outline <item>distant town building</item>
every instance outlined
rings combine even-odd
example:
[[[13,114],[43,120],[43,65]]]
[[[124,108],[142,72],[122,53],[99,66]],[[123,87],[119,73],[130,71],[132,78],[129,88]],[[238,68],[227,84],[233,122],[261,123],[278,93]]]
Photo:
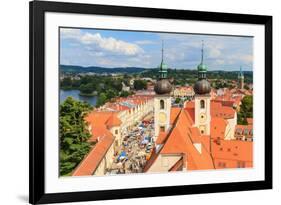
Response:
[[[243,141],[247,141],[252,142],[253,140],[253,125],[251,124],[247,124],[249,125],[236,125],[235,132],[235,138],[238,140]]]
[[[130,90],[130,86],[126,86],[124,82],[122,82],[122,91],[124,91],[129,92]]]
[[[174,90],[173,91],[173,97],[178,98],[176,97],[183,98],[187,98],[191,99],[194,97],[194,93],[195,94],[192,86],[176,86]]]

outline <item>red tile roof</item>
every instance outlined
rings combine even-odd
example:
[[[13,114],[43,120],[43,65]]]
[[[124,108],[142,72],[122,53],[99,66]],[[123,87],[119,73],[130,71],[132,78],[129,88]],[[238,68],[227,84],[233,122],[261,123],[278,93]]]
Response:
[[[99,126],[93,126],[91,130],[92,132],[91,131],[92,136],[89,139],[90,142],[94,142],[98,140],[100,138],[102,138],[108,136],[112,136],[112,133],[105,127],[107,126],[101,125]]]
[[[187,165],[189,170],[196,169],[213,169],[214,167],[212,159],[208,153],[205,147],[201,145],[202,153],[199,152],[195,147],[192,140],[192,136],[199,133],[193,129],[190,129],[192,125],[191,119],[188,113],[183,110],[180,114],[176,123],[176,124],[163,147],[161,151],[160,150],[161,154],[183,154],[187,156]]]
[[[170,124],[174,124],[175,120],[177,117],[181,109],[182,108],[176,107],[172,107],[170,113]]]
[[[227,123],[223,118],[219,117],[215,117],[211,118],[211,125],[210,127],[211,131],[210,129],[211,137],[214,139],[224,139],[225,132],[227,124]]]
[[[110,137],[104,137],[100,139],[97,143],[76,168],[73,172],[72,175],[73,176],[83,176],[90,175],[94,174],[94,173],[104,156],[107,152],[110,147],[114,141],[114,137],[112,136]]]
[[[106,122],[106,125],[109,127],[120,126],[122,123],[120,119],[118,118],[117,113],[113,113]]]
[[[89,141],[94,141],[98,140],[98,138],[106,136],[112,136],[111,132],[107,129],[115,126],[120,126],[122,122],[121,121],[118,117],[117,113],[116,112],[100,111],[94,111],[85,117],[85,121],[88,123],[91,128],[91,133],[92,135]]]
[[[201,169],[214,169],[218,161],[223,160],[227,167],[235,167],[239,161],[248,162],[247,166],[251,166],[252,162],[252,142],[247,142],[232,140],[224,140],[225,133],[228,123],[226,119],[234,117],[236,111],[232,108],[227,106],[223,106],[221,102],[215,102],[211,101],[211,135],[201,135],[197,127],[194,127],[194,102],[192,101],[185,104],[185,108],[181,110],[177,118],[175,119],[171,130],[168,134],[160,133],[159,143],[160,141],[164,143],[158,153],[154,152],[151,159],[148,162],[145,170],[147,171],[157,158],[159,154],[179,154],[186,158],[186,165],[183,160],[183,166],[186,166],[188,170]],[[199,144],[202,147],[200,151],[195,147],[195,143]],[[178,161],[170,170],[176,169],[179,162]],[[229,163],[230,160],[233,163]]]
[[[236,111],[232,108],[228,106],[223,106],[221,102],[219,102],[211,101],[211,117],[218,117],[226,119],[233,118],[234,118]]]
[[[247,118],[247,121],[248,125],[253,125],[253,118]]]
[[[236,111],[231,107],[227,106],[223,106],[222,103],[223,102],[217,101],[212,100],[211,103],[211,117],[221,117],[225,119],[234,118],[235,114]],[[184,109],[188,112],[190,116],[194,123],[195,119],[195,105],[194,101],[190,101],[185,104]]]
[[[157,144],[163,144],[165,142],[166,138],[168,135],[168,133],[166,132],[160,132],[157,138],[156,143]]]
[[[222,140],[218,143],[216,142],[212,142],[212,154],[215,160],[216,159],[223,159],[237,161],[252,162],[253,160],[253,142],[242,141],[234,140]]]

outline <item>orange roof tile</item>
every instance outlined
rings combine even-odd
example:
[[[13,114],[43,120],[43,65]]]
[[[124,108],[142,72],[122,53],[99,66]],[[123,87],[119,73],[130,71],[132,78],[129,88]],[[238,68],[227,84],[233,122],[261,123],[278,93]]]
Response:
[[[122,121],[118,118],[117,113],[113,113],[106,122],[106,125],[110,127],[119,126],[120,126],[122,122],[120,122]]]
[[[224,118],[218,117],[212,117],[211,120],[211,125],[210,127],[211,131],[210,129],[211,137],[214,139],[224,139],[225,131],[227,124],[227,123]]]
[[[244,141],[232,140],[220,140],[220,143],[212,142],[212,154],[215,160],[216,159],[223,159],[239,161],[245,161],[252,162],[253,160],[253,142]]]
[[[112,136],[111,132],[107,129],[112,127],[121,125],[121,121],[118,117],[116,112],[102,111],[93,111],[85,117],[85,121],[90,125],[92,135],[89,141],[94,141],[98,140],[99,137],[108,136]]]
[[[213,169],[214,167],[213,162],[211,157],[206,150],[204,146],[202,146],[202,153],[199,153],[198,151],[193,144],[192,138],[192,134],[196,134],[196,132],[192,133],[190,127],[191,127],[190,116],[188,116],[188,113],[183,111],[184,112],[181,112],[175,125],[161,151],[160,150],[161,154],[185,154],[187,157],[187,163],[188,169]]]
[[[166,132],[160,132],[157,138],[156,143],[157,144],[163,144],[165,140],[168,135],[168,133]]]
[[[249,125],[253,125],[253,118],[247,118],[247,122]]]
[[[170,124],[174,124],[174,122],[178,115],[181,109],[182,108],[176,107],[172,107],[170,113]]]
[[[89,142],[93,142],[99,140],[97,139],[102,138],[108,136],[112,136],[112,134],[104,125],[100,125],[98,126],[93,126],[91,130],[92,132],[92,136],[89,138]]]
[[[214,117],[220,117],[225,119],[234,118],[236,111],[232,108],[228,106],[223,106],[221,102],[219,102],[211,101],[211,116]]]
[[[106,153],[114,141],[114,137],[104,137],[100,139],[94,147],[75,169],[72,174],[72,176],[83,176],[90,175],[94,174],[95,171]]]
[[[94,111],[90,113],[85,117],[85,120],[92,125],[105,125],[105,123],[112,114],[112,112],[104,111]]]

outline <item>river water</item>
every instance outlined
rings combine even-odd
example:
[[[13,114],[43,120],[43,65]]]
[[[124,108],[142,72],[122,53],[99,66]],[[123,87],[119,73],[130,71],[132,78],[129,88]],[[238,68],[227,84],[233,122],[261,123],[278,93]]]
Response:
[[[90,105],[94,106],[96,105],[97,97],[98,96],[83,96],[79,95],[80,90],[60,90],[60,103],[62,103],[66,98],[70,96],[77,100],[84,101],[84,102],[88,102]]]

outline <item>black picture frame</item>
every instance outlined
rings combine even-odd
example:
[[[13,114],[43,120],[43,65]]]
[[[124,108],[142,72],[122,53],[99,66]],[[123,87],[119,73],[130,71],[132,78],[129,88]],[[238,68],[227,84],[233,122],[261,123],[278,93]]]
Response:
[[[131,198],[176,195],[222,192],[268,189],[272,188],[272,16],[238,14],[191,11],[163,9],[97,5],[89,4],[67,3],[58,2],[32,1],[29,6],[30,18],[30,40],[30,60],[30,84],[29,88],[30,94],[30,120],[30,138],[29,149],[30,153],[29,176],[29,203],[35,204],[82,201],[101,200]],[[44,153],[45,109],[45,84],[44,67],[45,63],[44,54],[44,40],[45,12],[51,12],[74,13],[119,16],[142,17],[169,19],[194,20],[214,22],[242,23],[247,24],[257,24],[265,26],[265,107],[265,172],[265,180],[261,181],[238,182],[232,183],[206,184],[177,186],[146,188],[125,189],[117,190],[76,192],[66,193],[55,193],[51,194],[45,192],[45,183],[44,179],[45,175]]]

